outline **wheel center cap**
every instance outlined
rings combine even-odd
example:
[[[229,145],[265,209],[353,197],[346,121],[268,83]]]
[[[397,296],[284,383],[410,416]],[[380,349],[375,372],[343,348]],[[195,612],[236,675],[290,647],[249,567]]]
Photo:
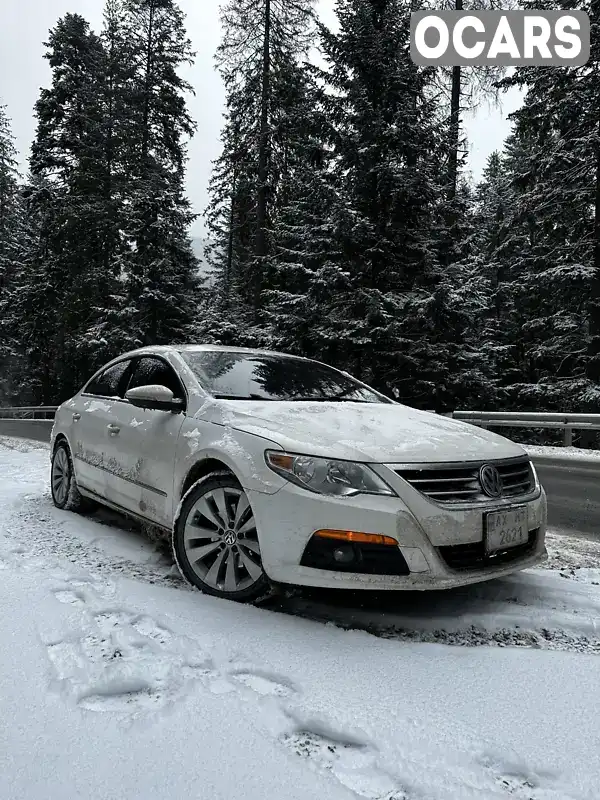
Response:
[[[223,540],[228,546],[232,546],[236,542],[237,538],[235,531],[231,530],[226,530],[223,537]]]

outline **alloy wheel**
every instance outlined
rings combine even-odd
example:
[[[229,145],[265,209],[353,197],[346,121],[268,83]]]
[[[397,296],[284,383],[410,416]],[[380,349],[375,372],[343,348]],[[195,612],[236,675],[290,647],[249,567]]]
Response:
[[[52,464],[51,479],[52,493],[56,503],[59,506],[64,506],[67,501],[69,493],[71,481],[71,469],[68,456],[64,447],[58,447],[55,453]]]
[[[241,488],[219,486],[200,495],[192,505],[187,516],[183,533],[184,551],[191,568],[203,584],[219,593],[237,593],[250,589],[265,578],[260,559],[260,549],[254,516],[247,496]]]

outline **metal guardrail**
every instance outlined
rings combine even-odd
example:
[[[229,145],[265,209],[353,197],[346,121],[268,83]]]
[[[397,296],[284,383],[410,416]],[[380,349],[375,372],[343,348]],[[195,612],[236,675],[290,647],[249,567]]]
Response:
[[[26,406],[24,407],[0,407],[0,419],[21,419],[25,420],[32,419],[53,419],[57,410],[58,406]]]
[[[0,434],[6,436],[14,436],[42,442],[49,442],[57,406],[26,406],[24,407],[0,407]]]
[[[452,415],[454,419],[466,421],[483,428],[498,427],[548,428],[563,431],[563,445],[569,447],[573,445],[573,430],[600,430],[600,414],[569,414],[549,412],[493,412],[455,411]]]

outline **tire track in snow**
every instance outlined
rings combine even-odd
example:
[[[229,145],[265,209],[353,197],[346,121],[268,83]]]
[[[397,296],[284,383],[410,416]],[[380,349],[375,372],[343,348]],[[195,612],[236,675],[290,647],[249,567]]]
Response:
[[[8,541],[21,542],[26,531],[28,547],[11,547],[1,556],[10,558],[16,566],[26,569],[36,569],[43,563],[49,566],[58,566],[67,561],[75,567],[84,569],[108,579],[121,576],[161,585],[192,591],[183,580],[174,563],[123,519],[121,529],[115,531],[114,521],[110,528],[111,534],[104,538],[100,535],[108,526],[96,518],[59,511],[53,507],[49,492],[42,495],[21,496],[12,501],[10,507],[1,510],[0,529]],[[129,550],[142,552],[145,560],[135,560],[118,554],[119,549],[126,550],[118,535],[129,535]],[[110,553],[111,548],[118,553]]]
[[[337,627],[349,631],[354,630],[364,632],[379,638],[404,642],[438,644],[463,647],[485,646],[514,647],[570,652],[600,654],[600,636],[592,637],[552,628],[529,629],[505,628],[488,629],[468,624],[464,629],[454,630],[437,629],[433,630],[425,630],[417,628],[409,629],[394,625],[384,625],[369,621],[352,621],[336,618],[327,612],[309,611],[295,609],[292,613],[297,616]]]

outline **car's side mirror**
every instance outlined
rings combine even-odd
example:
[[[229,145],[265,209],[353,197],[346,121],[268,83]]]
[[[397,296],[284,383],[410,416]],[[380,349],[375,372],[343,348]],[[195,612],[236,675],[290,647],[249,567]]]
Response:
[[[134,406],[147,409],[170,411],[182,411],[185,403],[180,399],[175,397],[172,391],[165,386],[161,385],[145,385],[128,390],[125,395],[125,399],[129,401]]]

